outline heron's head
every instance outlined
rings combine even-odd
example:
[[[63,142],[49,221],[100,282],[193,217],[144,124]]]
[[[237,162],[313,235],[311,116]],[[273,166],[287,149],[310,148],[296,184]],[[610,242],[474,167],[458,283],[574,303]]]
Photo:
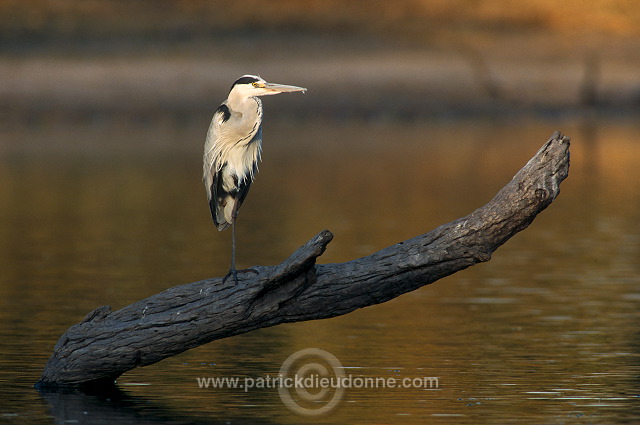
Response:
[[[296,92],[300,91],[305,92],[306,88],[294,86],[270,83],[258,76],[250,75],[244,75],[233,83],[230,93],[230,97],[233,95],[245,98],[260,96],[271,95],[288,92]]]

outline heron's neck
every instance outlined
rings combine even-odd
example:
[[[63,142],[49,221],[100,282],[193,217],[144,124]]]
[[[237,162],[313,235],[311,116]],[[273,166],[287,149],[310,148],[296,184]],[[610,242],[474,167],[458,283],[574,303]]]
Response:
[[[248,144],[259,130],[262,120],[262,101],[257,97],[248,97],[230,96],[227,100],[227,105],[230,111],[231,116],[227,122],[228,131],[234,132],[244,140],[245,138]]]
[[[247,97],[235,95],[231,93],[227,100],[227,105],[231,111],[244,115],[254,113],[258,110],[260,110],[262,105],[261,100],[257,97]]]

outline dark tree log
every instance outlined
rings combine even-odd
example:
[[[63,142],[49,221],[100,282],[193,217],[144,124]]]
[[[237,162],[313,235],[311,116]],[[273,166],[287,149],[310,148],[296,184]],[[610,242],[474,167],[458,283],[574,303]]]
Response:
[[[137,367],[149,365],[197,346],[219,339],[282,323],[327,318],[345,314],[362,307],[384,302],[480,262],[488,261],[494,251],[516,233],[526,228],[559,194],[559,186],[569,173],[569,139],[557,132],[490,202],[467,216],[441,226],[428,233],[391,246],[366,257],[340,264],[316,265],[316,261],[333,237],[329,231],[322,231],[278,266],[254,267],[258,274],[240,273],[238,285],[223,285],[220,277],[177,286],[113,312],[108,305],[96,309],[62,335],[44,369],[38,386],[78,386],[111,383],[123,373]]]

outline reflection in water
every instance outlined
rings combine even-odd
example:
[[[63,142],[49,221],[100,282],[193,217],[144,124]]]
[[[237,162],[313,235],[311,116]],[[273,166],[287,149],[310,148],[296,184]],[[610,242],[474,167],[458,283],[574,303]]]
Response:
[[[98,425],[103,424],[119,424],[123,423],[135,425],[156,424],[228,424],[231,419],[234,424],[254,424],[265,423],[255,419],[241,418],[225,418],[218,420],[210,417],[204,418],[199,418],[195,415],[182,414],[166,408],[150,400],[140,397],[131,395],[115,386],[98,390],[65,389],[61,390],[40,390],[40,395],[46,403],[56,423],[72,423]]]
[[[497,251],[492,260],[387,303],[328,320],[283,325],[216,342],[122,376],[115,394],[43,393],[41,400],[31,388],[59,335],[93,308],[106,303],[118,308],[174,285],[224,274],[228,265],[228,233],[218,233],[211,224],[200,181],[200,151],[208,116],[185,123],[159,122],[150,126],[103,122],[85,126],[3,129],[0,156],[0,326],[1,416],[26,422],[78,420],[77,413],[97,415],[91,423],[144,422],[192,423],[241,422],[298,423],[302,420],[284,408],[276,392],[200,389],[196,377],[276,375],[285,358],[301,348],[318,347],[333,353],[352,374],[401,377],[438,376],[441,382],[438,390],[349,390],[339,409],[315,422],[495,423],[503,420],[551,423],[579,418],[600,423],[637,418],[640,342],[637,331],[640,296],[640,229],[636,222],[640,208],[640,127],[626,123],[601,123],[597,129],[568,124],[560,129],[573,138],[571,171],[558,200],[527,229]],[[469,122],[370,125],[270,122],[262,166],[239,219],[239,265],[275,264],[324,227],[336,234],[321,262],[341,262],[362,256],[466,214],[489,200],[556,129],[544,123],[495,123]]]

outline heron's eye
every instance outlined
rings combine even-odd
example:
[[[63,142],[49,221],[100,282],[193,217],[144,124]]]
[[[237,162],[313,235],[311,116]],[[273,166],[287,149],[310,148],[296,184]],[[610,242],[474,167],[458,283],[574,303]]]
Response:
[[[257,88],[261,86],[260,85],[258,82],[254,82],[252,83],[253,87]]]

